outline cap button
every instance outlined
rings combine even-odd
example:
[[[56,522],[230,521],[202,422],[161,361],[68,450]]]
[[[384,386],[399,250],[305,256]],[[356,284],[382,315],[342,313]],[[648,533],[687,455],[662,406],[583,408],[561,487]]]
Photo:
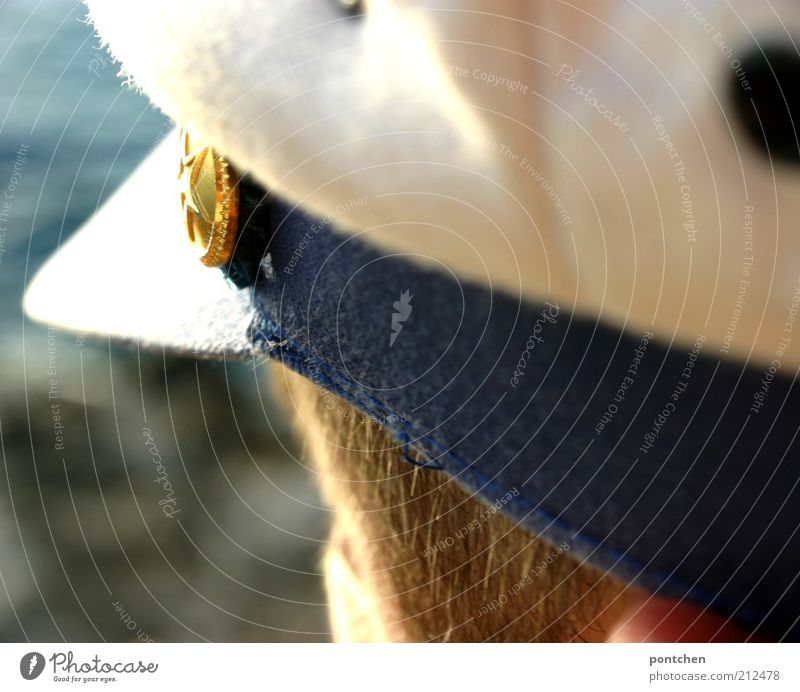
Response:
[[[222,267],[230,261],[234,248],[238,223],[239,199],[239,177],[228,162],[212,148],[201,141],[197,135],[185,126],[180,132],[181,153],[178,177],[183,220],[189,241],[197,250],[201,262],[208,267]]]

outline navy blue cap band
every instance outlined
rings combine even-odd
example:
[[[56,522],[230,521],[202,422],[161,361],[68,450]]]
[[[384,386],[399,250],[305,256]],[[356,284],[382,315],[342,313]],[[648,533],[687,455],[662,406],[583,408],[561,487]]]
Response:
[[[275,228],[256,288],[257,316],[250,333],[257,346],[381,422],[401,444],[408,446],[488,503],[500,502],[504,513],[552,542],[567,540],[578,557],[658,593],[697,600],[769,635],[798,640],[800,613],[800,487],[797,432],[800,419],[800,395],[792,377],[721,361],[699,333],[694,344],[666,347],[663,335],[626,333],[571,313],[567,306],[519,301],[440,271],[427,270],[396,254],[380,252],[294,209],[275,206]]]

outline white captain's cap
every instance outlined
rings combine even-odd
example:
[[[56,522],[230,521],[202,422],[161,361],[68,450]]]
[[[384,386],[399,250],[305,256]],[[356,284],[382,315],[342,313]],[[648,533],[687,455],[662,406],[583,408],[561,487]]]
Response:
[[[579,312],[637,332],[651,328],[662,340],[692,343],[700,332],[724,355],[769,360],[784,329],[787,306],[796,287],[800,235],[786,225],[800,213],[800,176],[792,158],[773,146],[772,156],[752,137],[746,111],[752,104],[765,120],[764,130],[784,137],[787,120],[768,101],[775,90],[757,83],[764,61],[790,45],[790,33],[800,27],[800,10],[794,1],[777,0],[771,13],[752,3],[695,2],[697,15],[662,2],[585,4],[497,2],[488,11],[484,3],[294,0],[212,2],[208,0],[89,0],[89,17],[126,76],[179,124],[189,124],[219,152],[266,189],[378,247],[408,254],[413,260],[512,295],[535,300],[553,298]],[[217,271],[204,267],[184,241],[177,180],[180,144],[170,137],[41,272],[28,290],[25,309],[36,319],[101,334],[206,353],[247,353],[248,298]],[[739,311],[734,337],[729,327],[746,257],[758,258],[747,278],[747,309]],[[772,57],[777,76],[791,73],[792,62]],[[724,38],[724,47],[709,38],[707,24]],[[787,362],[800,363],[794,345],[784,354]],[[745,244],[743,228],[756,228]]]

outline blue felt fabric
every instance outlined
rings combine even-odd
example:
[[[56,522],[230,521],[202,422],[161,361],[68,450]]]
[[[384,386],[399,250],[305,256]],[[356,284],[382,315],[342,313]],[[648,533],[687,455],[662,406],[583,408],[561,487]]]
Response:
[[[273,206],[273,234],[256,289],[258,316],[250,329],[256,345],[383,423],[399,442],[423,454],[427,465],[443,470],[488,504],[512,493],[501,510],[531,530],[555,542],[568,541],[573,554],[651,590],[701,601],[747,625],[790,639],[798,639],[800,611],[800,499],[797,431],[800,418],[800,394],[792,379],[775,376],[764,394],[764,368],[744,368],[719,360],[700,334],[696,343],[668,348],[650,333],[630,334],[572,314],[566,306],[527,303],[419,266],[395,254],[381,253],[289,207]]]

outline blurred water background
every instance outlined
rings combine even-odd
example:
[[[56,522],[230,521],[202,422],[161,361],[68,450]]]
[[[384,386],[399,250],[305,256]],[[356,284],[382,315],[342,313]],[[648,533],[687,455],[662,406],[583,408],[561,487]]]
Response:
[[[13,192],[6,220],[0,220],[0,383],[0,454],[0,641],[70,641],[327,641],[328,634],[318,563],[327,518],[261,369],[234,363],[206,363],[121,349],[102,341],[82,340],[24,320],[20,305],[24,287],[47,256],[97,208],[173,127],[143,96],[122,85],[117,69],[85,20],[85,8],[74,0],[0,0],[0,189]],[[171,485],[171,518],[165,511],[164,474]],[[22,146],[27,161],[14,173],[14,163]]]

